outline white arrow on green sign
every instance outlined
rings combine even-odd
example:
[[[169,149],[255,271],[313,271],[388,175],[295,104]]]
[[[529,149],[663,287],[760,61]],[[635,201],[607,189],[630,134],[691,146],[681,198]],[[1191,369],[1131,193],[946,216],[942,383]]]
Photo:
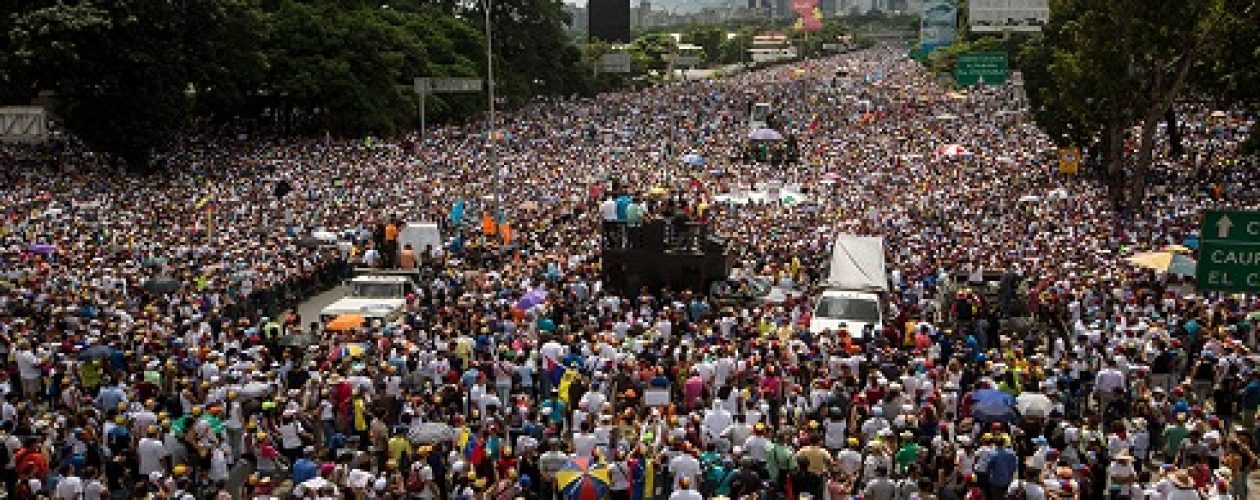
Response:
[[[1234,211],[1206,211],[1203,216],[1200,235],[1199,261],[1197,267],[1197,284],[1200,289],[1235,292],[1260,292],[1260,212]]]

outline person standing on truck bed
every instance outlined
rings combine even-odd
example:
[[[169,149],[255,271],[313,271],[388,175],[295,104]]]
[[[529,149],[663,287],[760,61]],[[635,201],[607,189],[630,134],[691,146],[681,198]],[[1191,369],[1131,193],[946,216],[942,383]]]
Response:
[[[398,267],[404,269],[412,269],[416,268],[417,260],[416,254],[411,244],[405,244],[399,256],[399,263]]]
[[[390,263],[386,261],[386,251],[384,250],[386,241],[386,223],[381,219],[373,224],[372,235],[372,239],[373,247],[377,250],[380,261],[380,265],[386,266]]]
[[[381,249],[384,256],[386,267],[398,267],[398,259],[399,251],[397,239],[401,225],[401,221],[395,218],[393,221],[387,223],[385,227],[385,238],[384,245]]]

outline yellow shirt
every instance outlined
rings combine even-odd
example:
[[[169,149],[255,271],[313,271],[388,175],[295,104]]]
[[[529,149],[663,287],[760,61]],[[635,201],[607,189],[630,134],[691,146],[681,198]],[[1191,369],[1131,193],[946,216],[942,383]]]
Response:
[[[453,348],[453,352],[467,365],[473,349],[473,339],[465,336],[456,337]]]
[[[411,445],[405,437],[399,436],[395,436],[388,440],[387,446],[389,459],[397,461],[401,461],[401,457],[406,453],[409,457],[413,452]]]
[[[367,431],[367,424],[365,410],[365,401],[361,398],[356,398],[353,403],[354,415],[354,424],[356,431]]]

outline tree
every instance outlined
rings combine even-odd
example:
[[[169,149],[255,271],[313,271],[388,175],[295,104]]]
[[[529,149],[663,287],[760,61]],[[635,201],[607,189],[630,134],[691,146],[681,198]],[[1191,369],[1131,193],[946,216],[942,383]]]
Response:
[[[1146,2],[1139,0],[1060,0],[1052,3],[1050,24],[1023,54],[1028,59],[1045,63],[1045,72],[1026,66],[1028,94],[1041,123],[1060,136],[1079,140],[1089,137],[1097,137],[1112,184],[1113,201],[1120,207],[1136,207],[1144,197],[1146,173],[1152,160],[1155,132],[1176,98],[1185,91],[1190,68],[1208,56],[1208,48],[1224,39],[1231,17],[1248,12],[1240,6],[1241,0],[1188,0],[1180,2]],[[1138,125],[1137,151],[1126,165],[1124,154],[1125,130]]]
[[[113,153],[133,168],[149,168],[149,158],[160,152],[193,117],[222,124],[250,124],[294,134],[331,132],[341,135],[398,133],[416,122],[417,98],[411,86],[415,77],[483,77],[487,72],[483,12],[465,2],[422,0],[187,0],[8,0],[0,28],[7,50],[0,52],[0,102],[25,103],[42,91],[54,92],[59,121],[99,151]],[[500,95],[515,103],[536,95],[590,93],[591,70],[565,32],[566,15],[557,0],[496,0],[492,14],[496,34],[494,52]],[[465,119],[485,110],[484,95],[433,95],[427,101],[430,121]]]
[[[185,34],[198,20],[187,15],[209,0],[188,0],[179,3],[162,0],[119,0],[111,2],[58,3],[18,14],[7,33],[12,53],[4,60],[6,71],[22,93],[9,98],[26,98],[42,89],[54,91],[58,104],[56,114],[89,145],[114,153],[132,169],[148,169],[155,151],[171,140],[186,116],[188,75],[183,46]]]
[[[592,91],[591,68],[582,61],[581,52],[570,40],[566,27],[570,19],[560,0],[491,0],[492,49],[494,53],[496,86],[501,96],[516,104],[536,95],[559,95],[588,94]],[[478,26],[485,17],[485,0],[472,3],[471,8],[464,13],[465,17],[476,20]]]

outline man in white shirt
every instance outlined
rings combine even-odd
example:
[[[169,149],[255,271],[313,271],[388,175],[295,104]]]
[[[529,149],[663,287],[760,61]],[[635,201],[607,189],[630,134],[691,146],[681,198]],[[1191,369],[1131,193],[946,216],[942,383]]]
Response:
[[[766,426],[762,423],[759,423],[754,426],[754,434],[747,438],[742,445],[748,456],[748,458],[758,463],[764,464],[766,460],[766,449],[769,441],[763,436],[766,430]]]
[[[1127,496],[1128,490],[1136,483],[1138,478],[1137,473],[1133,465],[1133,456],[1125,452],[1121,452],[1107,468],[1107,477],[1108,483],[1111,489],[1120,491],[1120,496]],[[1138,489],[1140,492],[1140,485]]]
[[[137,451],[139,462],[138,467],[141,474],[147,476],[154,472],[165,472],[162,460],[168,456],[168,451],[165,447],[162,442],[154,437],[158,432],[157,426],[149,426],[146,430],[145,436],[141,438],[137,446]]]
[[[696,490],[692,488],[693,481],[687,478],[682,478],[679,483],[679,489],[677,489],[670,495],[669,500],[704,500],[704,497]]]
[[[1117,369],[1115,365],[1111,364],[1099,371],[1096,376],[1095,385],[1095,389],[1098,401],[1100,411],[1105,411],[1108,404],[1116,399],[1116,391],[1123,388],[1125,384],[1125,378],[1123,373]]]
[[[1024,498],[1028,500],[1046,500],[1046,489],[1038,482],[1021,479],[1015,479],[1009,486],[1006,493],[1009,498]],[[1017,493],[1022,489],[1023,493],[1022,497]]]
[[[82,479],[74,474],[73,467],[68,464],[61,467],[60,473],[61,477],[57,483],[53,497],[58,500],[79,500],[84,492],[84,485]]]
[[[574,454],[580,457],[591,458],[593,454],[596,444],[596,435],[591,431],[592,427],[589,421],[583,421],[580,425],[580,431],[574,434],[573,438]]]
[[[676,487],[684,490],[700,478],[701,470],[700,463],[693,454],[689,444],[684,444],[684,450],[669,461],[669,468],[674,477],[674,483]]]
[[[721,401],[715,400],[712,408],[706,412],[703,424],[707,434],[714,442],[718,444],[718,449],[722,452],[729,450],[731,443],[722,437],[723,433],[732,425],[733,419],[731,413],[723,406]]]
[[[19,349],[15,356],[22,385],[24,397],[32,401],[37,400],[40,392],[40,381],[41,374],[38,364],[38,359],[34,352],[30,349],[26,341],[23,340],[19,345]]]

